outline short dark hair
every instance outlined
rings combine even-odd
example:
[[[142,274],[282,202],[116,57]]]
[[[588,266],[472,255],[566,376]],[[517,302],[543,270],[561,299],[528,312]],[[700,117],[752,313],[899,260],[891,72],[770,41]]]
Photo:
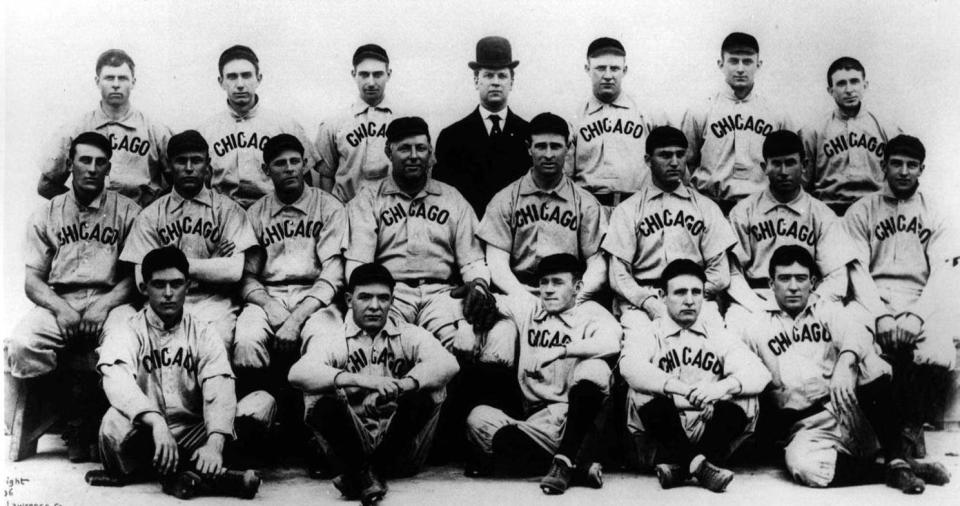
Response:
[[[801,138],[795,132],[787,130],[779,130],[769,133],[764,140],[762,147],[762,155],[765,160],[775,157],[786,156],[796,154],[800,155],[801,160],[805,159],[805,154],[803,144]]]
[[[219,74],[222,76],[224,66],[228,63],[235,60],[246,60],[252,63],[255,67],[255,71],[259,74],[259,59],[251,48],[243,45],[235,45],[223,51],[219,58],[218,65]]]
[[[855,70],[861,72],[861,73],[865,79],[865,69],[861,62],[854,58],[846,56],[839,58],[830,64],[827,71],[827,76],[828,86],[833,86],[832,78],[832,74],[840,70]]]
[[[141,271],[144,282],[149,281],[154,273],[161,270],[169,268],[175,268],[183,273],[185,277],[189,277],[189,263],[184,253],[178,248],[174,246],[167,246],[152,250],[145,255],[141,263]]]
[[[804,248],[798,245],[786,245],[777,248],[772,255],[768,267],[768,275],[770,279],[774,279],[776,267],[781,266],[785,267],[796,263],[808,269],[811,276],[819,277],[819,271],[815,261],[811,254]]]
[[[68,154],[69,159],[72,161],[76,154],[76,149],[78,145],[88,145],[96,147],[103,151],[109,161],[112,156],[112,144],[106,137],[99,133],[90,131],[91,132],[84,132],[75,137],[71,142]]]
[[[135,65],[133,60],[125,51],[118,49],[109,49],[101,54],[96,61],[96,75],[99,76],[101,69],[105,66],[117,67],[121,66],[125,63],[129,66],[132,75],[135,74]]]
[[[346,289],[347,292],[352,292],[357,286],[375,284],[382,284],[388,286],[392,292],[396,282],[392,275],[383,265],[376,263],[367,263],[359,266],[353,270],[347,284]]]
[[[701,282],[706,283],[706,278],[704,270],[698,263],[688,259],[678,259],[670,262],[664,269],[661,275],[660,282],[660,288],[666,291],[668,282],[674,278],[683,275],[691,275],[697,277]]]

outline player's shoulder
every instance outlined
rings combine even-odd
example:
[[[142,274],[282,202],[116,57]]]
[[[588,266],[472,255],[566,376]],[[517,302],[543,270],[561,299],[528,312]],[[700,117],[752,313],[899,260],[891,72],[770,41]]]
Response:
[[[139,214],[142,209],[138,203],[132,199],[122,194],[115,190],[105,189],[105,199],[113,200],[115,208],[118,213],[124,212],[132,212],[135,214]]]
[[[837,219],[836,213],[824,202],[813,195],[801,189],[801,190],[805,195],[810,211],[814,217],[824,219],[833,220]]]
[[[445,200],[449,202],[454,203],[460,207],[467,207],[472,209],[472,207],[459,190],[453,186],[447,183],[431,178],[428,181],[429,188],[440,195]]]
[[[718,204],[695,188],[691,185],[685,185],[686,188],[690,195],[691,201],[703,212],[719,213],[722,217],[722,212]]]
[[[763,190],[751,194],[737,202],[729,212],[729,219],[732,221],[736,220],[737,221],[746,222],[754,213],[763,198]]]
[[[850,205],[850,206],[845,213],[844,217],[861,217],[868,216],[874,212],[883,202],[883,191],[879,190],[863,196]]]
[[[591,300],[587,300],[580,303],[577,307],[579,312],[583,315],[587,316],[588,321],[593,321],[599,323],[608,323],[617,321],[607,309],[597,302]]]
[[[400,338],[413,344],[425,341],[431,341],[436,339],[431,332],[420,326],[406,321],[404,319],[390,316],[387,323],[389,330],[390,325]]]

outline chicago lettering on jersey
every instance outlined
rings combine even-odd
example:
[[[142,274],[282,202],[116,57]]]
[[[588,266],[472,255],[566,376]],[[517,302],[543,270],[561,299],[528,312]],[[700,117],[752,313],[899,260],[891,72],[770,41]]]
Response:
[[[581,127],[578,132],[585,143],[605,133],[611,133],[629,136],[635,139],[639,139],[643,136],[644,130],[643,125],[630,120],[625,120],[618,118],[614,120],[608,117],[594,121]]]
[[[67,225],[61,228],[57,233],[58,246],[63,246],[70,243],[80,241],[97,241],[109,245],[117,244],[119,240],[119,230],[106,224],[102,226],[98,223],[92,225],[84,222]]]
[[[767,220],[751,225],[749,230],[754,240],[758,242],[779,237],[786,237],[795,239],[812,247],[815,246],[819,238],[812,228],[806,225],[802,225],[793,220],[788,220],[784,218],[776,220]]]
[[[217,156],[223,156],[234,149],[247,148],[254,148],[262,151],[264,146],[270,137],[265,135],[258,135],[255,131],[248,137],[246,132],[237,132],[235,133],[230,133],[214,143],[214,150]]]
[[[924,228],[920,219],[915,216],[909,218],[903,215],[899,215],[886,218],[879,222],[875,227],[874,231],[876,239],[882,241],[888,239],[898,232],[911,233],[916,234],[922,243],[926,243],[929,239],[932,233],[930,229]]]
[[[559,331],[552,331],[548,329],[528,329],[528,344],[532,347],[560,347],[568,344],[573,341],[570,336]]]
[[[696,367],[719,376],[723,376],[723,364],[715,354],[702,348],[693,348],[685,346],[681,349],[669,349],[666,354],[659,359],[657,366],[662,370],[669,373],[676,369],[677,367],[686,366]]]
[[[715,122],[710,125],[710,129],[713,135],[718,138],[722,138],[727,134],[737,130],[746,131],[750,131],[765,136],[772,132],[774,127],[761,118],[755,119],[751,116],[744,118],[742,114],[735,114],[726,116]]]
[[[319,221],[309,220],[294,220],[286,219],[281,222],[274,223],[266,227],[258,238],[261,246],[266,247],[289,238],[303,237],[316,239],[323,227],[323,223]]]
[[[793,327],[791,336],[782,331],[771,338],[766,345],[776,357],[787,351],[792,344],[802,342],[832,342],[832,336],[827,327],[819,322],[815,322],[810,324],[805,324],[800,327]]]
[[[549,203],[544,202],[539,205],[535,204],[529,204],[519,208],[514,211],[514,228],[519,228],[538,221],[551,221],[576,232],[578,228],[578,216],[571,210],[562,208],[558,206],[551,207]]]
[[[435,205],[426,206],[423,202],[415,202],[410,203],[409,210],[404,208],[403,203],[398,203],[384,210],[380,214],[380,219],[385,227],[397,224],[409,217],[422,218],[443,225],[449,220],[450,212]]]
[[[669,226],[684,227],[693,235],[699,235],[703,233],[704,227],[704,221],[691,214],[687,214],[682,210],[677,210],[675,215],[671,209],[664,209],[658,213],[645,216],[638,224],[638,230],[643,237],[646,237]]]
[[[351,132],[346,135],[346,142],[352,147],[356,147],[365,139],[371,137],[386,137],[386,124],[379,125],[375,122],[370,121],[366,123],[361,123],[354,128]]]
[[[175,352],[169,347],[165,347],[161,349],[152,349],[146,354],[141,357],[141,365],[148,374],[159,368],[164,367],[172,367],[176,366],[194,374],[197,372],[198,364],[190,349],[181,346],[176,348]]]
[[[163,246],[169,245],[184,235],[190,234],[199,235],[213,242],[219,242],[223,234],[222,228],[210,221],[199,218],[194,221],[194,218],[190,216],[184,216],[177,220],[164,226],[158,228],[157,233]]]
[[[151,144],[149,140],[143,140],[135,136],[132,137],[125,135],[118,141],[117,136],[112,133],[108,136],[114,151],[125,151],[143,156],[147,155],[150,149]]]
[[[865,133],[849,132],[824,142],[822,146],[825,156],[830,157],[854,148],[862,148],[867,150],[882,159],[885,147],[885,143],[873,136],[869,136]]]
[[[349,353],[347,360],[347,370],[352,373],[356,373],[362,370],[369,362],[366,356],[364,349],[360,348]]]
[[[402,357],[396,357],[392,349],[388,348],[384,348],[379,354],[373,349],[371,356],[371,363],[384,365],[393,377],[401,377],[406,375],[412,367],[412,363],[408,360]]]

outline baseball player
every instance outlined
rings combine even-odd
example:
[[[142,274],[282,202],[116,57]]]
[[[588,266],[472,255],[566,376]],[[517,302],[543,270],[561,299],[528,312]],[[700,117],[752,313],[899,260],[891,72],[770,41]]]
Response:
[[[164,151],[171,133],[169,128],[132,107],[129,98],[136,83],[134,61],[125,51],[111,48],[97,58],[95,81],[100,91],[101,100],[98,108],[85,114],[61,130],[47,151],[48,156],[41,164],[41,174],[37,192],[47,200],[70,190],[66,183],[71,173],[66,163],[72,142],[81,132],[95,131],[108,138],[112,148],[111,168],[106,187],[138,202],[144,208],[169,187],[163,176],[165,169]]]
[[[942,408],[957,354],[949,333],[932,331],[920,317],[928,312],[915,307],[930,280],[931,271],[957,252],[951,251],[946,239],[947,228],[946,217],[923,190],[919,181],[924,168],[925,148],[918,138],[901,134],[887,143],[882,164],[887,182],[883,189],[852,204],[842,221],[846,238],[854,249],[860,267],[851,272],[858,299],[876,319],[876,340],[894,371],[893,379],[899,408],[907,413],[907,433],[914,447],[911,454],[923,455],[923,435],[921,426],[927,417],[938,416],[937,410]]]
[[[566,140],[569,135],[568,125],[561,117],[545,112],[530,121],[530,155],[534,164],[528,173],[496,194],[488,206],[476,235],[485,243],[486,257],[494,284],[506,293],[535,292],[537,283],[534,271],[540,260],[552,254],[569,253],[588,263],[583,292],[589,295],[601,289],[606,280],[606,264],[599,250],[600,240],[606,227],[606,219],[597,200],[590,193],[576,185],[563,172],[567,151]]]
[[[764,188],[766,183],[761,165],[762,160],[762,144],[765,136],[776,130],[796,130],[785,114],[771,105],[764,97],[753,92],[755,75],[762,63],[759,57],[759,46],[757,40],[749,34],[734,32],[725,38],[721,47],[721,58],[717,63],[724,76],[727,87],[699,107],[688,110],[683,117],[681,127],[689,142],[689,164],[692,184],[696,189],[716,202],[726,215],[737,201]]]
[[[258,243],[243,208],[227,196],[206,188],[203,182],[209,179],[210,168],[209,145],[197,131],[188,130],[171,137],[167,150],[172,177],[173,191],[157,200],[140,213],[128,238],[120,259],[135,264],[140,264],[147,253],[155,248],[172,245],[181,249],[190,260],[192,270],[186,305],[187,310],[199,321],[211,323],[226,345],[229,354],[232,350],[238,308],[232,299],[242,277],[245,251]]]
[[[584,68],[592,82],[592,96],[578,112],[572,132],[570,158],[565,171],[578,184],[596,196],[608,213],[621,202],[640,189],[642,185],[649,182],[649,170],[642,162],[646,139],[653,127],[668,124],[665,115],[652,114],[639,106],[635,99],[622,91],[622,82],[628,71],[624,47],[619,40],[602,36],[589,44]]]
[[[307,393],[322,395],[308,415],[307,422],[318,432],[327,448],[341,463],[343,473],[332,481],[347,499],[360,499],[364,505],[377,503],[387,491],[383,478],[388,475],[405,476],[415,475],[425,462],[445,396],[445,386],[458,371],[457,361],[428,331],[397,318],[391,310],[395,282],[389,271],[380,264],[363,264],[352,271],[345,298],[350,309],[346,319],[336,331],[319,335],[308,343],[305,355],[290,370],[290,382]]]
[[[863,65],[856,58],[842,57],[830,64],[827,73],[828,90],[837,106],[830,114],[803,130],[804,144],[811,170],[805,179],[808,190],[842,216],[853,202],[870,193],[880,190],[883,186],[882,161],[887,140],[903,132],[900,128],[887,122],[881,122],[873,112],[864,107],[862,100],[868,86]]]
[[[493,472],[518,475],[537,474],[549,469],[539,484],[545,494],[563,494],[574,480],[597,489],[602,486],[601,468],[584,439],[594,426],[610,389],[611,370],[606,360],[619,352],[622,330],[615,318],[600,305],[592,301],[576,304],[577,292],[582,288],[583,262],[572,255],[563,253],[545,257],[538,263],[539,298],[525,291],[505,296],[497,295],[497,308],[514,324],[519,335],[517,378],[523,394],[525,411],[522,417],[514,417],[492,406],[482,405],[473,408],[467,420],[468,438],[477,450],[468,463],[467,476],[481,476]]]
[[[359,92],[359,98],[345,113],[326,120],[320,124],[316,142],[319,160],[320,187],[348,203],[355,195],[360,187],[387,177],[391,163],[384,153],[386,129],[394,115],[394,110],[386,95],[386,87],[390,79],[392,71],[386,50],[377,44],[366,44],[357,48],[353,55],[351,75],[356,82]]]
[[[31,381],[55,370],[65,351],[88,353],[98,346],[105,323],[132,311],[125,303],[131,298],[134,289],[130,271],[118,261],[125,240],[140,209],[132,200],[105,188],[105,181],[111,169],[111,142],[97,132],[83,132],[72,139],[65,165],[71,176],[71,190],[44,203],[31,217],[27,226],[25,287],[27,298],[36,304],[3,343],[9,381]],[[69,406],[68,458],[74,462],[86,461],[90,455],[90,446],[95,444],[96,428],[105,408],[95,370],[73,372],[72,384],[80,390],[71,397],[76,404]]]
[[[657,127],[647,137],[645,161],[650,168],[652,184],[645,187],[614,209],[601,248],[610,254],[609,276],[612,289],[618,296],[617,304],[621,311],[621,323],[627,331],[643,329],[651,320],[665,315],[665,309],[657,289],[662,271],[670,260],[680,258],[690,259],[705,268],[707,280],[704,296],[709,302],[701,312],[709,325],[724,326],[714,299],[731,283],[728,251],[736,245],[736,237],[717,205],[708,198],[682,183],[682,175],[686,168],[687,141],[682,132],[672,127]]]
[[[908,494],[922,493],[926,482],[942,485],[949,480],[949,475],[941,464],[909,462],[899,438],[903,427],[903,413],[893,403],[889,365],[878,356],[874,347],[871,318],[856,305],[844,307],[832,300],[810,298],[817,279],[817,266],[809,251],[801,245],[786,245],[775,249],[769,262],[769,277],[774,296],[768,308],[729,322],[727,327],[745,342],[760,358],[773,376],[766,393],[761,425],[773,425],[774,441],[786,438],[785,465],[796,481],[812,487],[838,486],[874,482],[883,482]],[[885,467],[876,466],[872,454],[864,452],[864,420],[872,427],[883,451]]]
[[[227,95],[227,110],[212,116],[203,123],[198,131],[211,142],[211,188],[236,200],[245,209],[272,190],[272,181],[261,169],[263,148],[271,136],[286,133],[296,136],[306,148],[306,165],[312,169],[316,164],[317,156],[303,129],[296,121],[261,106],[256,92],[262,80],[259,61],[255,53],[248,46],[236,45],[225,50],[221,55],[218,63],[219,73],[218,82]]]
[[[151,251],[143,258],[141,290],[147,294],[148,304],[143,309],[108,329],[99,352],[98,368],[103,378],[103,386],[111,405],[99,426],[103,468],[86,473],[86,481],[93,486],[121,486],[160,473],[164,492],[185,500],[200,493],[253,498],[261,480],[253,471],[227,471],[226,467],[238,442],[254,435],[254,428],[265,429],[269,424],[274,410],[272,403],[262,403],[260,397],[270,397],[264,392],[256,392],[238,402],[234,390],[234,379],[222,340],[211,329],[184,310],[190,268],[186,256],[176,247],[168,246]],[[259,410],[250,410],[251,403],[258,405]]]
[[[671,261],[663,271],[661,283],[667,316],[650,323],[644,332],[626,332],[619,365],[621,373],[631,389],[628,395],[628,429],[634,434],[643,432],[656,441],[654,461],[656,474],[662,488],[666,489],[681,485],[691,476],[696,477],[699,485],[714,492],[722,492],[734,477],[734,472],[718,466],[755,427],[758,410],[757,396],[771,379],[770,374],[759,360],[743,343],[721,329],[711,329],[698,319],[705,292],[706,277],[701,266],[687,258]],[[642,454],[650,448],[637,448]]]

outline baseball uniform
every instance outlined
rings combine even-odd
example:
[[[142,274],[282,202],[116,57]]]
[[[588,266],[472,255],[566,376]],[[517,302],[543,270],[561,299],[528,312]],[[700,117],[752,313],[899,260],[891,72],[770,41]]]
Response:
[[[140,209],[136,203],[112,190],[105,190],[88,205],[79,205],[72,190],[45,202],[32,215],[27,225],[25,259],[26,266],[46,275],[46,281],[74,310],[83,311],[122,280],[118,259]],[[46,308],[34,306],[4,343],[8,371],[16,378],[32,378],[55,370],[57,363],[57,352],[63,349],[65,341],[54,314]],[[128,306],[119,306],[112,311],[109,319],[116,318],[120,313],[133,310]]]
[[[549,190],[542,190],[536,185],[530,172],[495,195],[488,206],[476,235],[486,243],[510,253],[510,267],[523,284],[535,285],[534,272],[541,259],[554,254],[569,253],[585,261],[599,251],[600,241],[606,226],[606,219],[598,202],[590,193],[574,184],[570,178],[564,176],[556,187]]]
[[[320,189],[305,186],[299,199],[290,204],[283,204],[274,192],[262,198],[247,210],[247,214],[260,247],[264,252],[264,264],[258,278],[270,296],[279,300],[289,312],[306,297],[314,297],[325,306],[329,306],[335,295],[344,284],[341,248],[347,232],[346,213],[342,204],[334,197]],[[271,332],[265,311],[258,305],[249,302],[239,314],[232,360],[236,367],[267,367],[270,363],[268,344]],[[302,341],[307,342],[316,335],[315,314],[304,325],[301,331]]]
[[[763,161],[762,148],[766,135],[777,130],[795,130],[791,122],[782,111],[774,107],[762,96],[754,92],[742,99],[737,99],[732,89],[728,88],[710,97],[702,106],[687,111],[683,116],[681,128],[688,140],[688,166],[691,171],[691,184],[700,192],[725,206],[767,187],[767,179],[760,165]]]
[[[521,293],[508,296],[496,295],[498,309],[515,324],[519,333],[518,378],[527,415],[525,420],[516,420],[497,408],[481,405],[473,409],[467,419],[467,438],[486,454],[492,453],[492,440],[497,431],[507,425],[515,425],[551,455],[557,452],[563,435],[570,388],[579,381],[590,381],[607,394],[610,390],[611,370],[603,359],[619,352],[622,330],[614,317],[600,305],[589,300],[558,314],[547,313],[538,297],[529,294]],[[539,363],[549,350],[582,340],[595,340],[605,351],[590,359],[561,358],[540,369],[541,375],[535,378],[525,374],[525,370]]]
[[[246,208],[273,190],[272,181],[262,168],[263,160],[262,150],[271,136],[284,133],[296,136],[305,148],[304,165],[312,169],[317,161],[317,155],[303,128],[294,120],[269,109],[264,109],[257,96],[257,104],[247,112],[240,114],[230,108],[209,118],[199,129],[200,133],[210,144],[212,177],[210,187],[232,198]]]
[[[258,243],[244,211],[238,204],[225,195],[204,188],[191,199],[184,199],[175,189],[157,200],[141,212],[136,221],[120,257],[124,261],[139,265],[147,253],[156,248],[173,245],[181,249],[188,259],[206,259],[216,257],[218,245],[223,241],[231,241],[235,244],[234,255],[239,254]],[[214,285],[190,280],[185,307],[199,321],[212,322],[226,344],[227,350],[232,350],[234,328],[236,323],[237,307],[231,298],[238,286],[233,284]]]
[[[665,116],[644,112],[631,95],[621,93],[612,103],[603,103],[593,95],[580,110],[571,129],[571,144],[565,171],[577,184],[604,201],[604,205],[613,207],[620,202],[611,201],[612,193],[623,193],[622,201],[640,189],[643,184],[649,184],[649,169],[644,161],[647,134],[655,127],[669,124]]]
[[[489,281],[489,273],[479,241],[476,237],[477,219],[471,206],[455,188],[430,178],[419,194],[412,196],[405,194],[391,177],[361,190],[347,206],[350,230],[344,256],[346,260],[362,263],[378,262],[386,267],[397,281],[391,312],[434,333],[447,348],[451,347],[457,328],[456,323],[463,319],[461,302],[448,295],[458,278],[467,281],[479,278]]]
[[[99,106],[63,128],[55,138],[41,167],[40,193],[60,194],[68,189],[66,183],[70,176],[70,171],[66,165],[72,140],[82,132],[95,131],[110,139],[112,149],[111,170],[107,177],[105,188],[119,192],[145,206],[168,187],[163,178],[166,166],[165,151],[171,132],[168,127],[132,108],[121,118],[116,120],[109,118]]]
[[[887,141],[902,132],[900,128],[889,123],[883,123],[862,104],[857,114],[851,117],[838,109],[802,131],[804,146],[810,169],[806,174],[807,188],[815,197],[831,206],[846,207],[862,197],[879,190],[884,187],[884,174],[881,166]]]
[[[388,100],[384,99],[379,105],[371,106],[361,100],[354,103],[347,112],[337,117],[326,120],[320,124],[316,142],[320,165],[319,169],[320,175],[334,179],[333,194],[344,202],[348,202],[354,197],[361,187],[384,178],[389,174],[390,162],[385,153],[386,135],[386,127],[394,117],[393,109]]]

